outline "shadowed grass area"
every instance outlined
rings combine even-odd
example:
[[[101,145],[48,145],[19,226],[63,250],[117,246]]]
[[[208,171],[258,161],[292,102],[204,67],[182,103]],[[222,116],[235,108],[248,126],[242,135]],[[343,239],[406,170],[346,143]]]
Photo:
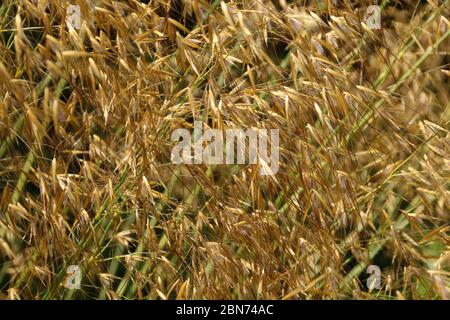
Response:
[[[450,124],[450,1],[380,1],[381,29],[369,29],[364,16],[371,1],[165,1],[55,0],[3,0],[0,5],[0,299],[450,299]],[[181,128],[192,130],[196,120],[213,129],[280,129],[280,170],[273,176],[260,176],[258,165],[179,165],[171,162],[172,132]],[[79,265],[82,277],[80,290],[66,289],[69,265]],[[67,5],[79,5],[82,24],[79,30],[67,28]],[[368,265],[381,268],[381,288],[367,290]]]

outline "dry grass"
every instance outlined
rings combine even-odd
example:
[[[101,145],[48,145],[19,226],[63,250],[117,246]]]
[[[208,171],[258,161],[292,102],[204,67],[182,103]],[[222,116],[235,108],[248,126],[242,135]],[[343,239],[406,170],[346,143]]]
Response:
[[[0,9],[0,298],[20,299],[92,298],[109,299],[218,299],[339,299],[449,299],[450,262],[450,126],[450,42],[449,1],[383,1],[382,30],[369,30],[361,19],[369,2],[329,1],[159,1],[79,0],[84,22],[81,30],[68,32],[65,23],[65,1],[3,0]],[[254,166],[232,165],[171,165],[171,133],[175,128],[191,127],[194,120],[201,120],[215,128],[280,128],[280,171],[273,177],[259,176]],[[83,272],[82,290],[68,290],[63,286],[67,265],[79,264]],[[382,289],[367,292],[365,268],[372,263],[381,266]]]

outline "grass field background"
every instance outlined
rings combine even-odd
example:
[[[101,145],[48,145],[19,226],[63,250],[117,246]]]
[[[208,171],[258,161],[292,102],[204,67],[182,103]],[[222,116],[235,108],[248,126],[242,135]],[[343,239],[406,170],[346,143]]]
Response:
[[[450,299],[450,132],[450,1],[381,1],[381,30],[369,29],[363,17],[371,1],[200,1],[112,1],[3,0],[0,4],[0,299]],[[275,176],[259,176],[257,165],[176,165],[171,163],[172,133],[177,128],[191,129],[195,120],[217,130],[255,128],[280,130],[280,169]],[[80,290],[66,289],[68,265],[78,265],[83,275]],[[376,264],[381,270],[381,289],[367,290],[367,266]],[[81,29],[67,29],[67,4],[81,7]]]

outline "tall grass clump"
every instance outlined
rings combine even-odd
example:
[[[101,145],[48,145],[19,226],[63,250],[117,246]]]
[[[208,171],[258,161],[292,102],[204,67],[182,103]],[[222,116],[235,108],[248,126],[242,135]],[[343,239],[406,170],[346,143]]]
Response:
[[[364,19],[366,8],[376,1],[188,0],[159,1],[63,0],[3,0],[0,4],[0,299],[450,299],[450,17],[450,1],[381,1],[381,30],[369,28]],[[280,169],[275,176],[260,176],[256,165],[179,165],[171,163],[172,133],[176,128],[192,129],[194,121],[202,121],[205,126],[221,130],[243,128],[280,129]],[[82,26],[79,30],[66,28],[67,4],[80,6]],[[83,275],[80,290],[66,289],[68,265],[78,265]],[[373,264],[381,269],[381,288],[368,290],[366,268]]]

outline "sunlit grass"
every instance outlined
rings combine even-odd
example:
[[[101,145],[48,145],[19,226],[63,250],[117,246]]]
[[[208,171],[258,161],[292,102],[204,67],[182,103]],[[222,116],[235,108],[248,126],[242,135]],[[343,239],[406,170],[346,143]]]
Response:
[[[450,157],[449,132],[450,108],[450,26],[448,1],[382,1],[382,29],[370,30],[363,20],[366,4],[352,5],[346,1],[171,1],[69,1],[82,9],[82,29],[69,31],[65,23],[67,1],[4,1],[0,6],[0,298],[27,299],[450,299],[449,286]],[[217,129],[254,127],[280,130],[280,171],[274,176],[260,176],[256,165],[174,165],[170,160],[172,131],[179,128],[192,129],[195,120]],[[83,273],[80,291],[65,288],[68,265],[79,265]],[[366,287],[368,265],[378,265],[382,273],[382,288],[370,291]]]

